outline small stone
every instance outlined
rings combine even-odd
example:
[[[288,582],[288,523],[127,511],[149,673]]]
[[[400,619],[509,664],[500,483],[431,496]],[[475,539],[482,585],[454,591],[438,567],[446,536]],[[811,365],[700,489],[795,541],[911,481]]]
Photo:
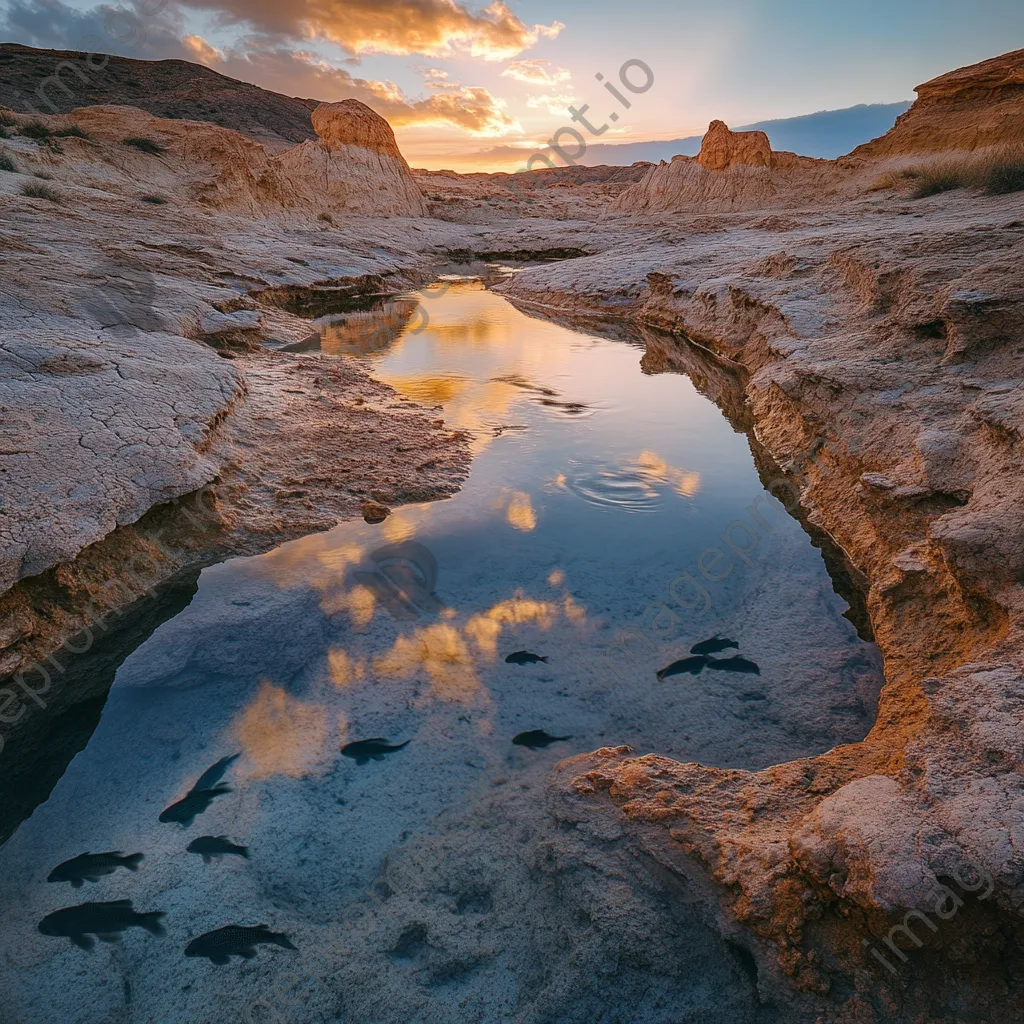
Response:
[[[863,474],[860,479],[862,483],[871,488],[882,490],[893,490],[897,485],[889,478],[883,474],[875,472],[869,472]]]
[[[374,501],[363,502],[362,508],[362,512],[365,522],[373,524],[378,524],[384,521],[387,517],[391,515],[392,511],[389,507]]]

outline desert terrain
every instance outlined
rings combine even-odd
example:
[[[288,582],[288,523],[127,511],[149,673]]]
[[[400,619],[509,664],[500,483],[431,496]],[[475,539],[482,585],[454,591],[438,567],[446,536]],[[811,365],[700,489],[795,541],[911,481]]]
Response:
[[[44,775],[54,743],[85,744],[53,727],[108,688],[125,655],[174,611],[174,588],[207,565],[457,492],[472,470],[472,440],[436,407],[411,401],[352,361],[323,362],[300,351],[312,329],[295,304],[322,289],[351,300],[404,294],[467,262],[528,264],[493,288],[529,315],[559,323],[590,317],[646,333],[645,373],[686,372],[764,446],[764,485],[844,558],[885,664],[876,722],[864,741],[758,770],[724,769],[610,746],[557,763],[541,799],[573,844],[564,861],[622,854],[642,862],[667,899],[684,898],[707,928],[739,951],[761,1007],[786,1007],[778,1020],[855,1023],[1018,1020],[1024,1008],[1024,764],[1024,474],[1024,50],[928,81],[890,133],[833,162],[773,152],[766,136],[712,123],[699,156],[625,168],[574,168],[513,176],[410,170],[387,123],[358,101],[324,104],[229,91],[214,123],[177,79],[152,85],[168,105],[95,103],[39,117],[0,107],[0,424],[3,436],[0,495],[0,693],[46,692],[48,712],[0,718],[8,780]],[[916,930],[913,970],[893,975],[869,958],[899,926],[928,914],[946,923]],[[84,635],[114,638],[104,671],[83,684],[73,666]],[[42,52],[6,46],[3,71],[30,78]],[[933,908],[945,892],[961,905],[946,918]]]

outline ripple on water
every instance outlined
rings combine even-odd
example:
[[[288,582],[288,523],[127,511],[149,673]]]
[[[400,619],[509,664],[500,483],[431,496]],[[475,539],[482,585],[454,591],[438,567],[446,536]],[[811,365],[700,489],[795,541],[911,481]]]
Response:
[[[574,419],[585,419],[594,415],[595,407],[578,402],[564,401],[549,397],[534,398],[535,403],[540,405],[552,416]]]
[[[657,513],[664,508],[664,495],[647,477],[640,466],[596,466],[578,467],[578,471],[567,477],[565,483],[568,490],[589,503],[605,510],[639,514]]]

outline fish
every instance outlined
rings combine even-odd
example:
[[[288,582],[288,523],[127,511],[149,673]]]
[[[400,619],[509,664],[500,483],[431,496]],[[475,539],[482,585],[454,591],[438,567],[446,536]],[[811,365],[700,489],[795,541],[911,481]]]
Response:
[[[248,847],[233,844],[224,836],[203,836],[192,841],[187,847],[187,852],[198,854],[202,856],[204,863],[209,864],[214,857],[220,857],[226,855],[236,855],[246,859],[249,858]]]
[[[131,899],[109,902],[90,902],[59,910],[46,916],[38,925],[39,933],[48,936],[69,938],[73,944],[83,949],[91,950],[95,945],[94,935],[103,942],[113,943],[119,941],[121,932],[133,927],[142,928],[158,937],[167,934],[161,920],[167,915],[159,911],[139,913],[135,911]]]
[[[256,958],[258,945],[271,944],[290,950],[298,949],[284,933],[271,931],[266,923],[252,927],[229,925],[204,934],[191,941],[185,949],[185,957],[206,957],[215,965],[227,965],[232,955],[248,959]]]
[[[192,787],[191,791],[210,790],[222,779],[229,769],[242,754],[237,753],[220,759],[203,773]]]
[[[760,675],[760,668],[756,663],[738,656],[734,656],[726,659],[707,659],[707,668],[715,670]]]
[[[702,655],[678,660],[657,672],[657,679],[661,681],[668,677],[684,674],[698,675],[708,663],[708,659]]]
[[[727,649],[739,649],[739,643],[731,639],[723,638],[717,633],[714,637],[696,644],[690,649],[690,653],[694,655],[708,655],[715,654]]]
[[[211,789],[193,789],[182,799],[164,809],[159,816],[159,821],[163,823],[177,822],[187,828],[192,825],[196,817],[206,811],[217,797],[232,792],[230,787],[223,785],[219,785]]]
[[[342,755],[356,760],[357,765],[365,765],[369,760],[382,761],[384,755],[396,752],[407,746],[412,741],[408,740],[401,744],[391,745],[383,738],[373,738],[346,744],[341,750]]]
[[[518,651],[509,655],[505,658],[505,662],[509,664],[514,664],[522,666],[529,664],[543,663],[547,663],[549,659],[547,656],[540,656],[527,651]]]
[[[544,730],[532,730],[516,735],[512,740],[513,744],[526,747],[532,750],[545,748],[553,743],[571,740],[573,736],[552,736]]]
[[[114,874],[117,869],[121,867],[133,872],[137,871],[139,865],[144,858],[142,852],[126,856],[118,851],[96,854],[86,853],[58,865],[50,874],[47,881],[51,883],[68,882],[75,888],[81,888],[86,880],[95,884],[100,877]]]

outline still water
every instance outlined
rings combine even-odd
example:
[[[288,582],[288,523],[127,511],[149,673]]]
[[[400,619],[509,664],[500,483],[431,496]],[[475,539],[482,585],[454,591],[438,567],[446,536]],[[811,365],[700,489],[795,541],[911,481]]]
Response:
[[[551,825],[544,784],[551,767],[571,755],[615,745],[723,766],[756,769],[863,738],[871,726],[881,673],[877,650],[857,637],[816,547],[761,483],[747,438],[683,374],[642,372],[643,346],[530,318],[477,281],[462,280],[322,323],[320,358],[365,360],[377,376],[471,435],[475,459],[464,489],[450,501],[401,508],[381,524],[355,523],[203,571],[196,597],[122,665],[96,731],[52,793],[0,851],[0,973],[3,1022],[517,1021],[532,1022],[764,1020],[748,979],[711,936],[654,892],[624,880],[579,838]],[[36,928],[52,912],[88,901],[132,900],[135,913],[163,912],[164,936],[132,926],[87,950]],[[183,950],[198,937],[232,923],[286,936],[224,966]],[[760,674],[712,669],[657,680],[656,672],[717,632],[738,644],[718,654],[756,663]],[[145,855],[134,871],[125,866],[79,888],[45,881],[55,866],[88,851]],[[238,753],[191,826],[157,820],[215,761]],[[345,744],[375,738],[406,747],[369,759],[341,756]],[[206,835],[247,849],[206,860],[187,846]],[[536,729],[564,739],[534,750],[511,740]],[[524,651],[545,659],[507,664],[507,655]]]

